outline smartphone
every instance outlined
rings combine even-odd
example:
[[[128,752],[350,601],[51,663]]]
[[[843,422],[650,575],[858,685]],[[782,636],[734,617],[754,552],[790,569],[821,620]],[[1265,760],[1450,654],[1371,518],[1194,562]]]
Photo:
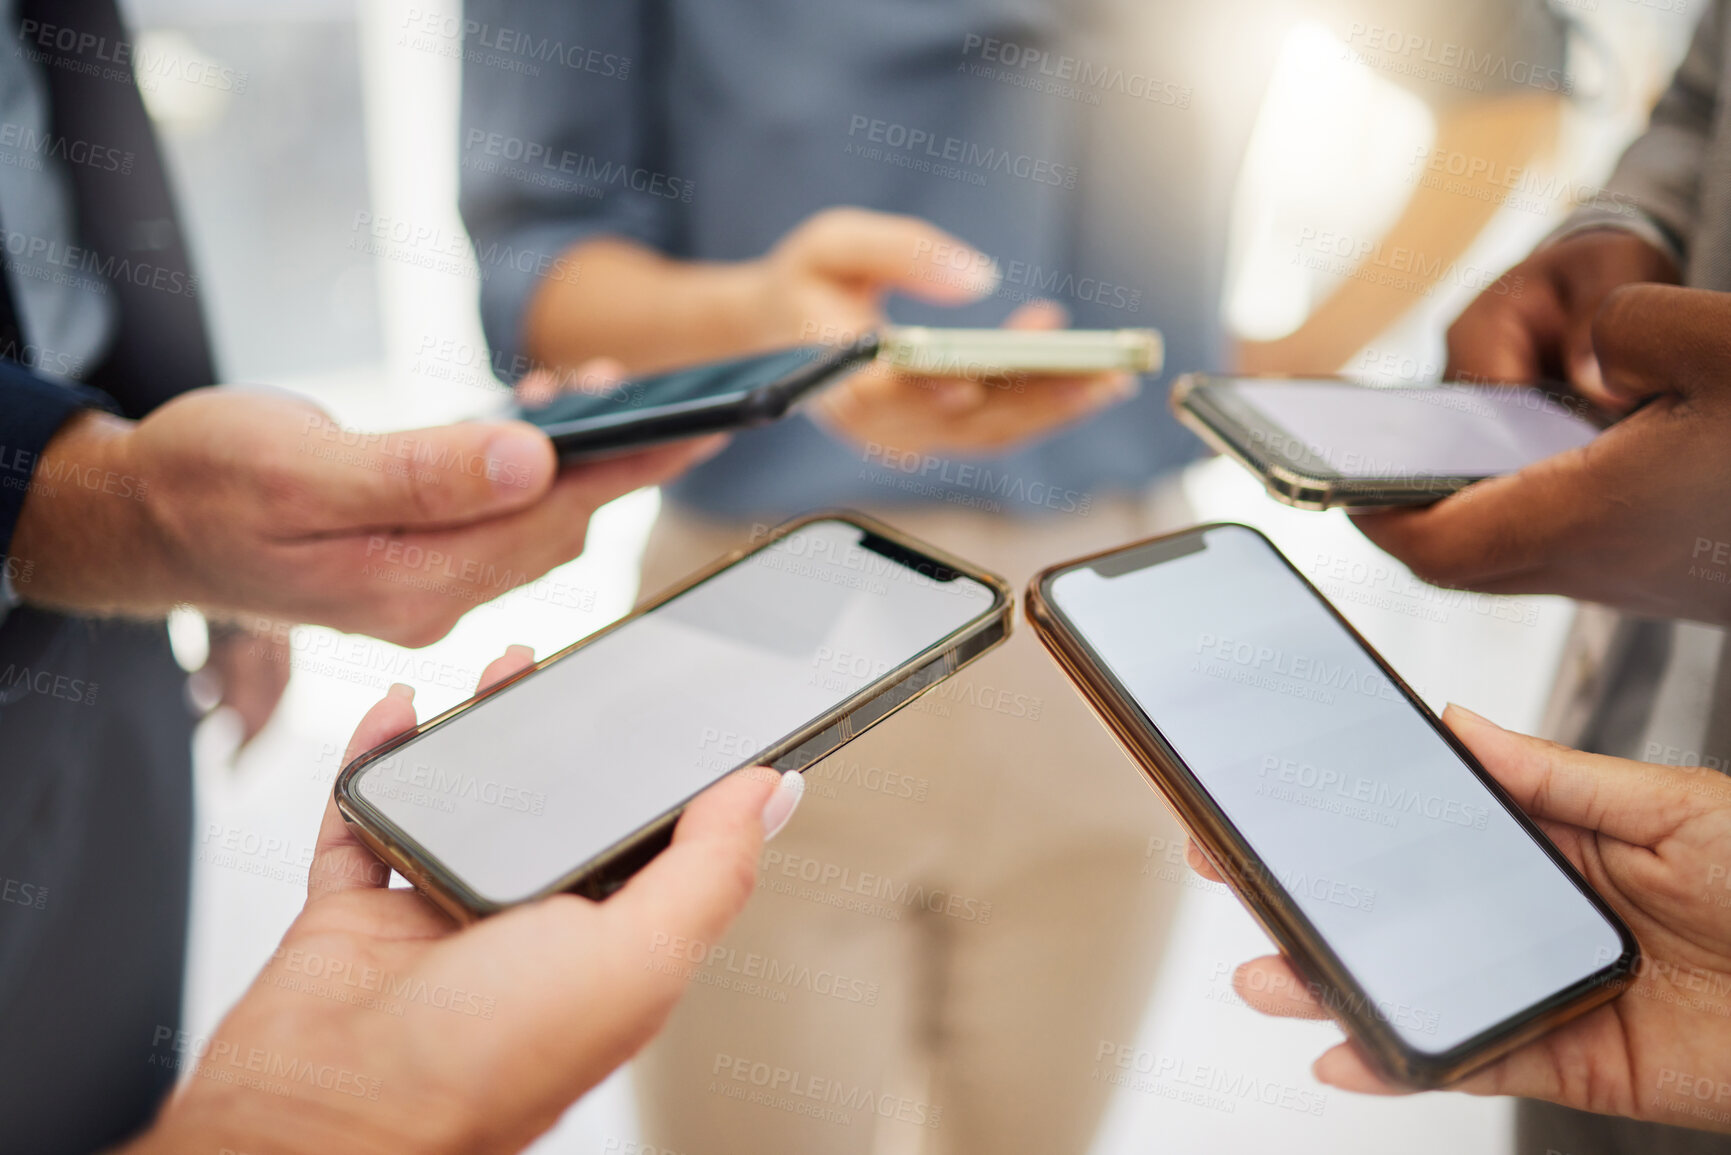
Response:
[[[672,440],[769,424],[786,415],[797,403],[870,361],[879,349],[875,333],[846,346],[809,345],[700,365],[604,387],[569,389],[547,404],[531,407],[513,406],[508,414],[541,427],[551,438],[561,461],[614,454]]]
[[[1219,452],[1233,458],[1260,478],[1273,498],[1301,509],[1344,507],[1362,510],[1431,503],[1481,479],[1516,472],[1531,463],[1589,443],[1611,421],[1578,398],[1532,386],[1508,387],[1446,384],[1386,387],[1335,379],[1220,377],[1195,374],[1180,378],[1170,396],[1175,415]]]
[[[1013,597],[1002,580],[859,514],[837,513],[811,516],[775,530],[752,549],[723,559],[630,615],[355,760],[338,775],[334,794],[343,817],[374,852],[458,920],[465,921],[566,890],[598,899],[613,891],[667,845],[678,816],[697,793],[738,767],[764,763],[782,771],[802,771],[990,650],[1008,636]]]
[[[1019,374],[1070,375],[1113,371],[1158,372],[1163,362],[1162,336],[1153,329],[1071,330],[970,329],[900,326],[883,330],[878,358],[906,372],[923,375],[980,378]]]
[[[1445,726],[1263,535],[1239,524],[1206,525],[1057,566],[1035,576],[1028,590],[1027,613],[1038,636],[1368,1062],[1394,1082],[1418,1089],[1446,1085],[1563,1022],[1616,996],[1639,954],[1632,933]]]

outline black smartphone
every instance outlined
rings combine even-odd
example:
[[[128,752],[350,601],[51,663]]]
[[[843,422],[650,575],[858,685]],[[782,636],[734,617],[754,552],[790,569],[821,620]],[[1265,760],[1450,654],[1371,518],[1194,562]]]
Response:
[[[878,354],[878,337],[874,334],[846,346],[810,345],[699,365],[603,387],[570,389],[543,406],[516,407],[508,414],[536,424],[550,436],[562,461],[612,454],[667,441],[767,424],[785,416],[798,402],[863,365]]]
[[[1390,1079],[1412,1087],[1441,1086],[1617,994],[1639,955],[1629,929],[1444,725],[1264,536],[1242,525],[1200,527],[1055,567],[1034,577],[1026,605],[1038,635],[1367,1060]]]
[[[1275,499],[1300,508],[1323,509],[1337,506],[1361,510],[1431,503],[1481,479],[1515,472],[1534,462],[1589,443],[1611,421],[1579,398],[1535,386],[1482,386],[1447,384],[1384,387],[1336,379],[1225,377],[1191,374],[1176,382],[1170,399],[1175,415],[1209,444],[1255,473]]]
[[[1013,597],[1002,580],[858,514],[817,514],[774,531],[749,551],[729,556],[610,627],[355,760],[338,777],[334,793],[342,815],[376,853],[455,917],[465,921],[562,890],[603,898],[666,846],[677,818],[690,798],[738,767],[763,764],[800,772],[977,658],[1007,637]]]

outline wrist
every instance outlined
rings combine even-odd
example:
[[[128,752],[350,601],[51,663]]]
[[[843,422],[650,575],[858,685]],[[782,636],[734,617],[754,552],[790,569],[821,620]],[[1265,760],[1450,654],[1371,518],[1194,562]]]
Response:
[[[15,590],[24,602],[84,613],[101,614],[166,609],[168,602],[158,605],[164,567],[159,535],[153,532],[149,480],[134,457],[134,422],[97,410],[86,410],[71,418],[43,450],[31,477],[9,552],[16,568],[31,576]]]

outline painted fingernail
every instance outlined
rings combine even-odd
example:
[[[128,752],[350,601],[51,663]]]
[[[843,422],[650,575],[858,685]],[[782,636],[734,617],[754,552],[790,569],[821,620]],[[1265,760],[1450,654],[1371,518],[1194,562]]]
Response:
[[[1126,400],[1137,395],[1140,391],[1140,378],[1132,374],[1114,374],[1109,376],[1097,379],[1092,384],[1090,391],[1092,397],[1102,402]]]
[[[802,774],[797,771],[783,772],[775,790],[765,804],[761,816],[765,840],[773,839],[787,824],[797,808],[805,790],[805,782]]]
[[[962,274],[962,285],[965,290],[982,297],[995,291],[1001,280],[1001,275],[995,262],[981,254],[976,254],[976,258]]]
[[[387,697],[399,699],[412,704],[415,694],[415,689],[410,685],[398,682],[391,685],[387,692]]]
[[[957,378],[940,381],[935,386],[936,401],[941,408],[950,411],[961,411],[976,407],[982,399],[982,389],[978,383],[970,380]]]

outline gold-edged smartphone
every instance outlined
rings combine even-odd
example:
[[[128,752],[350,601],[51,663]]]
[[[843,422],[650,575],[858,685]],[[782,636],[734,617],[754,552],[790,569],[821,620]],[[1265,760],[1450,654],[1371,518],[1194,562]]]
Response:
[[[1037,635],[1366,1060],[1396,1083],[1420,1089],[1445,1085],[1616,995],[1637,964],[1638,948],[1630,931],[1447,728],[1263,535],[1240,524],[1206,525],[1056,566],[1032,578],[1025,611]]]
[[[1017,375],[1076,375],[1118,371],[1149,373],[1159,372],[1164,358],[1161,334],[1152,329],[1082,330],[1039,330],[950,328],[915,326],[891,326],[880,332],[877,358],[903,371],[924,376],[981,378]]]
[[[711,566],[620,621],[356,759],[338,775],[334,796],[345,819],[370,848],[458,920],[465,921],[561,891],[604,898],[664,848],[687,802],[737,767],[759,764],[800,772],[999,644],[1009,633],[1013,596],[1003,580],[862,515],[837,511],[798,519]]]
[[[1303,509],[1349,508],[1361,511],[1432,503],[1484,478],[1512,473],[1534,462],[1589,443],[1611,420],[1578,398],[1540,387],[1443,384],[1379,387],[1336,378],[1235,377],[1188,374],[1176,381],[1169,399],[1175,416],[1211,446],[1253,472],[1276,500]]]

